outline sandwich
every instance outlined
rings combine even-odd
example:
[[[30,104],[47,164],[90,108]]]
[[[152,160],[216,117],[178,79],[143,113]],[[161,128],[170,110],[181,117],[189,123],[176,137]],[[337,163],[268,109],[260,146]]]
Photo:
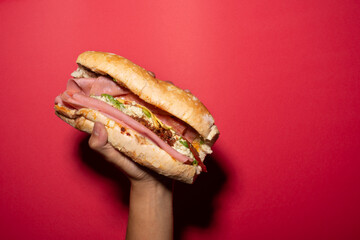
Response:
[[[108,142],[116,149],[130,158],[137,163],[170,178],[191,184],[201,172],[207,172],[206,167],[203,162],[207,154],[212,154],[211,147],[219,136],[219,132],[212,116],[204,105],[188,90],[183,90],[177,87],[173,83],[157,79],[154,74],[137,65],[125,58],[111,53],[88,51],[79,55],[77,59],[78,68],[71,74],[72,78],[68,81],[66,90],[55,98],[55,112],[58,117],[79,130],[91,133],[95,122],[101,122],[105,127],[108,133]]]

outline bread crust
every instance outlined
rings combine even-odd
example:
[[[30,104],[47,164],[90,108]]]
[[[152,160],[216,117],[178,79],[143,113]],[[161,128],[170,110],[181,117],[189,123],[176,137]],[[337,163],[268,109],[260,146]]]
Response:
[[[89,69],[94,72],[105,75],[109,75],[115,79],[120,85],[124,86],[137,95],[143,100],[173,115],[192,126],[206,140],[213,143],[217,138],[219,134],[218,129],[214,123],[214,119],[205,106],[193,95],[189,91],[185,91],[172,84],[155,78],[146,70],[127,59],[115,54],[102,52],[88,51],[78,55],[77,63]]]
[[[150,140],[144,137],[135,131],[120,124],[108,118],[99,112],[91,109],[82,108],[78,110],[66,108],[65,106],[55,105],[56,115],[72,126],[80,130],[91,134],[95,122],[101,122],[107,130],[108,134],[108,142],[115,148],[129,157],[134,161],[158,173],[176,180],[191,184],[196,176],[196,166],[184,164],[174,159]]]

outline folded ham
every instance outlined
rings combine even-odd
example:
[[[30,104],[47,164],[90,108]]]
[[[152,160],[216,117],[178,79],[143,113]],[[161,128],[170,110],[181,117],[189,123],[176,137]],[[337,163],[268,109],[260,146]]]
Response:
[[[68,81],[67,88],[65,92],[56,97],[55,104],[63,105],[75,109],[87,108],[99,111],[107,117],[124,126],[132,129],[149,139],[175,159],[184,163],[192,163],[192,159],[180,153],[174,149],[165,142],[157,135],[143,125],[117,109],[106,103],[90,96],[93,95],[109,94],[115,97],[121,97],[127,100],[137,102],[138,104],[145,105],[162,121],[166,124],[174,128],[175,131],[186,138],[191,142],[197,135],[196,131],[179,120],[174,119],[169,115],[161,110],[149,105],[127,90],[121,87],[110,79],[103,76],[96,78],[83,78],[71,79]]]

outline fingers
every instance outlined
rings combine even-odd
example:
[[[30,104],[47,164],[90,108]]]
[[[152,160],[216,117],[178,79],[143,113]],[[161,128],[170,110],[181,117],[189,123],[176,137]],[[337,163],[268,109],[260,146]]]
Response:
[[[97,121],[94,125],[93,131],[91,136],[89,140],[89,147],[98,152],[105,157],[106,160],[113,163],[117,166],[124,172],[128,175],[132,175],[136,168],[137,168],[136,164],[129,159],[111,146],[108,142],[107,139],[108,138],[107,131],[104,125],[98,122]]]
[[[107,132],[105,128],[101,123],[97,122],[95,122],[92,134],[89,140],[89,144],[92,149],[96,150],[100,150],[103,146],[107,144]]]
[[[122,155],[109,144],[107,140],[108,137],[107,132],[104,125],[100,123],[96,122],[94,125],[93,132],[89,140],[89,147],[103,155],[107,160],[113,162],[119,158],[126,158]]]

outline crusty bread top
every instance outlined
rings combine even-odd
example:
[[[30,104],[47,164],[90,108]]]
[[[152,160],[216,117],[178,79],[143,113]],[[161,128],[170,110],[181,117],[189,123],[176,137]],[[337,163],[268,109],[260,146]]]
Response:
[[[95,72],[103,75],[107,74],[114,78],[120,85],[124,86],[145,101],[169,113],[187,123],[200,133],[199,134],[207,140],[213,142],[220,135],[213,118],[205,106],[193,95],[189,92],[181,89],[170,83],[156,79],[146,70],[127,59],[112,53],[108,53],[91,51],[87,51],[78,56],[77,63]]]

